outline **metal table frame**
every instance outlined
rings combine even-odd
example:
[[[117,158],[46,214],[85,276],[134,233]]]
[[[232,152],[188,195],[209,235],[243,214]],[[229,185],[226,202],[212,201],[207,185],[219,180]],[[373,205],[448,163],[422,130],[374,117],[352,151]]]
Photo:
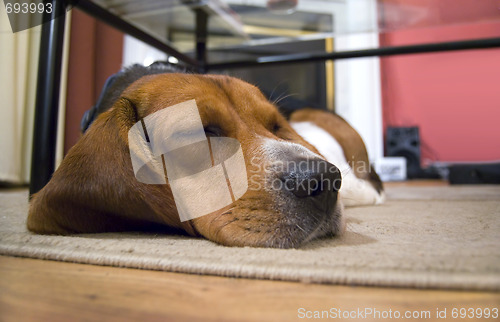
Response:
[[[440,43],[378,48],[374,49],[324,53],[305,53],[259,57],[255,59],[234,62],[211,64],[206,62],[206,43],[208,35],[207,30],[208,15],[204,10],[195,9],[196,59],[189,57],[89,0],[68,1],[58,0],[52,0],[54,9],[51,14],[52,20],[42,25],[36,97],[33,148],[31,167],[30,195],[39,191],[50,179],[55,169],[57,122],[58,117],[61,70],[65,21],[65,16],[64,12],[70,4],[92,16],[127,34],[135,37],[167,54],[175,57],[190,69],[200,73],[204,73],[213,70],[296,63],[354,58],[376,56],[383,56],[490,48],[500,47],[500,38],[459,41]]]

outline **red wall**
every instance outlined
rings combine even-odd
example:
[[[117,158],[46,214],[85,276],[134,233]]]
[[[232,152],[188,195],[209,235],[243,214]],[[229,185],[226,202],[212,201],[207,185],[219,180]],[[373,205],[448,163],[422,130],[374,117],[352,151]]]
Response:
[[[500,49],[462,51],[443,53],[396,56],[381,59],[384,128],[388,126],[419,126],[422,142],[422,159],[425,163],[429,161],[483,161],[500,160]],[[393,46],[414,43],[435,42],[494,37],[500,37],[500,21],[494,22],[471,23],[447,26],[442,25],[388,32],[380,36],[381,46]],[[465,5],[459,10],[455,7],[456,16],[467,10],[477,11],[477,1],[462,1],[472,5],[476,3],[476,9],[472,10]]]

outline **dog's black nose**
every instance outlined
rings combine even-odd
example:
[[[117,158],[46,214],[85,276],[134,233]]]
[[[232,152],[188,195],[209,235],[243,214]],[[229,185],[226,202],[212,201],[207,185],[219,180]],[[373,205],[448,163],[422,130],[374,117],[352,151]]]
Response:
[[[287,167],[281,178],[284,189],[291,192],[298,198],[313,198],[319,202],[332,202],[332,199],[336,197],[341,185],[341,175],[339,170],[335,165],[323,160],[315,160],[304,159],[302,160],[288,162]]]

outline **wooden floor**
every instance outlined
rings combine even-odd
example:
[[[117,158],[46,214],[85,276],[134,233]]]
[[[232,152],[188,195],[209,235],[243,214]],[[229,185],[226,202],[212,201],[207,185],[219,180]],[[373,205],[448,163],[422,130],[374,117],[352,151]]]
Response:
[[[430,320],[436,320],[437,309],[443,316],[445,308],[448,320],[458,321],[451,316],[453,308],[500,308],[500,293],[463,292],[339,286],[228,278],[86,265],[0,256],[0,321],[197,321],[281,321],[304,320],[305,315],[320,311],[329,311],[332,315],[344,311],[363,311],[371,309],[374,313],[349,320],[377,320],[373,314],[405,314],[407,310],[412,314],[429,314]]]

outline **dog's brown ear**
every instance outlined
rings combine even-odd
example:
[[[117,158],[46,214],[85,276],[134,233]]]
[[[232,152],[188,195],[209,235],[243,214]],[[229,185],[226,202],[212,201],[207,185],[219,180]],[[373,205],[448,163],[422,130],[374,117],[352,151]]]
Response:
[[[181,227],[175,208],[165,209],[165,205],[175,205],[174,201],[168,199],[173,198],[168,185],[148,185],[138,182],[134,175],[128,145],[128,129],[139,120],[137,110],[131,100],[122,98],[117,101],[112,109],[100,115],[78,142],[68,153],[48,184],[38,193],[34,195],[31,201],[27,224],[29,230],[39,233],[54,234],[83,233],[148,229],[151,225],[160,224]]]

